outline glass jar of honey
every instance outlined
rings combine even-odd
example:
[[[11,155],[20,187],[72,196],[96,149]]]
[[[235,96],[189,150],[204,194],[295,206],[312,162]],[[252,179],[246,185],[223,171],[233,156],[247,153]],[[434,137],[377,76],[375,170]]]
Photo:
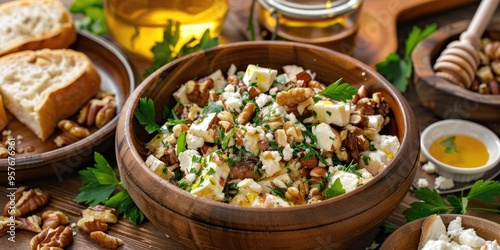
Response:
[[[158,42],[164,41],[163,34],[169,20],[180,22],[180,38],[176,47],[177,51],[187,42],[192,38],[200,39],[206,29],[210,29],[210,37],[215,37],[220,34],[228,9],[228,0],[117,0],[104,0],[104,7],[106,20],[110,34],[115,40],[119,44],[125,49],[135,55],[148,59],[153,59],[153,54],[150,49]]]
[[[270,39],[278,38],[291,41],[313,44],[332,49],[345,54],[351,55],[354,50],[354,46],[358,28],[358,18],[363,0],[258,0],[260,5],[259,20],[264,32],[263,38]]]

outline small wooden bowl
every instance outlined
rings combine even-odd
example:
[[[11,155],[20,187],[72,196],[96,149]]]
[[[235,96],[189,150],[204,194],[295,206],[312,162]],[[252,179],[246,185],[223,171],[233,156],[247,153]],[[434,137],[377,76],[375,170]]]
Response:
[[[428,37],[417,45],[412,54],[412,58],[414,66],[414,78],[415,90],[422,105],[433,112],[438,116],[445,119],[454,118],[471,120],[483,123],[490,123],[496,126],[496,129],[492,128],[496,134],[500,133],[500,127],[497,126],[500,119],[500,95],[486,95],[477,93],[460,87],[440,77],[436,76],[433,67],[435,61],[448,43],[459,39],[459,35],[466,30],[470,21],[468,20],[463,20],[442,27]],[[491,37],[498,39],[499,35],[500,23],[492,22],[489,26],[486,33]]]
[[[353,244],[376,229],[402,201],[413,181],[419,152],[419,136],[414,115],[402,95],[388,82],[369,67],[350,57],[318,46],[296,43],[263,41],[235,43],[192,54],[170,63],[160,69],[143,81],[128,99],[121,113],[117,128],[116,145],[116,156],[121,177],[133,199],[149,220],[170,237],[191,248],[202,249],[272,249],[344,248]],[[172,93],[186,81],[208,75],[219,68],[225,73],[232,63],[239,69],[244,69],[249,64],[276,69],[292,64],[299,65],[316,73],[316,79],[324,83],[331,83],[340,77],[357,87],[364,83],[369,93],[381,91],[392,110],[391,124],[384,133],[397,135],[401,143],[400,151],[385,171],[363,186],[347,194],[314,204],[275,209],[240,207],[197,197],[162,179],[151,171],[144,163],[147,153],[144,145],[152,138],[134,117],[140,97],[148,97],[154,101],[157,114],[166,106],[172,107],[175,103]]]
[[[392,233],[384,242],[381,246],[379,250],[409,250],[418,248],[422,229],[422,225],[425,219],[425,217],[408,223],[402,226]],[[476,231],[477,235],[487,240],[500,242],[500,224],[481,218],[469,215],[449,214],[441,214],[440,216],[446,226],[458,216],[462,217],[462,227],[465,229],[472,228]]]

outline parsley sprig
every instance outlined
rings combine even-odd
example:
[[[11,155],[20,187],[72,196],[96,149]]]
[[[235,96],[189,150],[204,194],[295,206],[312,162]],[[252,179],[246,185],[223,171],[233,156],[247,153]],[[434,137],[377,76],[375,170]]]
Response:
[[[412,73],[413,67],[413,63],[411,57],[412,52],[419,42],[423,40],[431,34],[437,29],[437,24],[431,24],[426,26],[423,30],[416,26],[413,27],[409,34],[405,44],[405,51],[402,59],[400,55],[394,52],[389,54],[384,61],[380,62],[375,65],[377,71],[381,74],[389,81],[402,93],[406,92],[407,86]]]
[[[323,90],[319,92],[319,94],[334,100],[345,102],[352,99],[353,95],[355,95],[356,94],[358,90],[347,83],[341,83],[342,79],[343,78],[339,78],[335,83],[331,84],[328,86]]]
[[[442,214],[448,212],[454,214],[466,214],[468,210],[479,210],[500,213],[500,209],[494,209],[483,207],[469,207],[469,201],[474,200],[486,203],[499,205],[496,198],[500,196],[500,182],[492,180],[488,181],[478,180],[472,186],[467,195],[464,195],[464,189],[459,197],[452,195],[447,195],[446,199],[442,198],[436,190],[427,188],[426,187],[415,190],[415,196],[421,201],[413,202],[403,213],[405,216],[407,222],[434,214]]]
[[[69,9],[71,13],[79,13],[85,15],[82,19],[75,19],[75,26],[80,30],[86,30],[94,34],[99,35],[105,35],[108,31],[107,25],[105,19],[105,15],[103,7],[103,0],[75,0],[71,5]]]
[[[180,22],[176,22],[169,19],[165,28],[163,35],[163,42],[157,42],[151,49],[154,55],[154,59],[153,63],[150,67],[146,69],[144,73],[144,77],[146,77],[164,65],[176,59],[186,55],[197,51],[214,47],[218,45],[218,37],[212,38],[210,37],[210,33],[208,29],[204,32],[200,39],[199,43],[195,43],[196,39],[193,37],[180,48],[179,52],[174,52],[180,38]]]
[[[83,186],[80,190],[80,192],[73,200],[79,203],[85,203],[86,205],[93,206],[101,204],[117,209],[124,217],[129,219],[135,225],[143,223],[145,217],[133,201],[124,186],[122,182],[118,179],[109,163],[102,155],[95,151],[94,155],[95,165],[84,170],[79,171],[80,176]],[[118,189],[122,190],[113,195],[113,193]]]
[[[155,112],[154,103],[152,99],[144,97],[142,97],[139,101],[139,105],[138,109],[134,112],[134,115],[139,122],[140,124],[145,126],[145,130],[150,134],[151,134],[160,130],[160,125],[157,124],[155,118]]]

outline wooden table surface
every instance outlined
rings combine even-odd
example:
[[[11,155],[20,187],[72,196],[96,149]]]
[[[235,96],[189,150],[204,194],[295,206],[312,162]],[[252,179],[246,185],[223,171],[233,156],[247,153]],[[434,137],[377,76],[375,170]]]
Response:
[[[458,7],[444,6],[440,8],[428,9],[429,3],[434,4],[440,1],[420,0],[409,4],[402,0],[381,1],[377,0],[366,0],[361,15],[361,31],[358,37],[359,46],[355,48],[354,56],[370,66],[384,58],[389,53],[395,51],[397,46],[401,52],[404,45],[404,40],[413,25],[423,26],[432,23],[436,23],[441,26],[454,21],[471,18],[477,7],[477,1],[459,1],[453,6],[462,5]],[[69,217],[71,222],[76,222],[79,218],[81,211],[87,207],[71,201],[78,194],[81,183],[77,171],[64,174],[62,179],[50,178],[24,183],[31,186],[39,187],[49,192],[50,198],[48,205],[44,208],[61,210]],[[125,219],[120,219],[118,223],[110,226],[109,233],[122,239],[124,243],[119,249],[183,249],[183,247],[159,231],[148,221],[139,226],[135,226]],[[230,8],[221,37],[221,43],[227,43],[247,40],[249,36],[246,30],[246,24],[250,1],[244,0],[230,0]],[[413,87],[410,85],[408,90],[404,95],[418,118],[418,127],[421,132],[425,127],[440,119],[421,106],[415,94]],[[16,234],[16,243],[8,241],[6,236],[0,237],[1,249],[27,249],[34,233],[18,230]],[[398,225],[404,224],[404,218],[402,213],[416,198],[410,192],[401,204],[388,219],[388,222]],[[77,233],[72,244],[68,249],[100,249],[87,235],[75,229]],[[473,214],[500,223],[500,215],[483,212],[471,213]],[[393,26],[397,37],[397,44],[383,43],[387,39],[392,39],[387,35],[390,30],[389,26]],[[147,64],[131,56],[132,62],[141,74]],[[0,204],[4,205],[7,201],[7,188],[2,188],[0,194]],[[105,155],[108,160],[114,162],[114,151],[112,147]],[[369,246],[372,241],[362,241],[358,247]],[[370,27],[376,26],[382,28],[364,32]],[[418,3],[426,4],[427,8],[419,8]],[[65,5],[69,6],[72,0],[64,0]],[[412,10],[419,9],[408,14],[408,7]],[[399,15],[404,12],[403,18]]]

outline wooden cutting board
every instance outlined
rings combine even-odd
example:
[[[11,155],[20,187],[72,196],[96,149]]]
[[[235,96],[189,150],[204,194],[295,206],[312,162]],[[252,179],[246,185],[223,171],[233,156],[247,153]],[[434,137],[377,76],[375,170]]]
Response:
[[[409,21],[420,18],[454,8],[480,2],[477,0],[365,0],[362,7],[361,14],[359,18],[360,26],[353,56],[365,63],[372,66],[377,63],[385,59],[388,54],[395,52],[398,48],[397,23],[401,21]]]

